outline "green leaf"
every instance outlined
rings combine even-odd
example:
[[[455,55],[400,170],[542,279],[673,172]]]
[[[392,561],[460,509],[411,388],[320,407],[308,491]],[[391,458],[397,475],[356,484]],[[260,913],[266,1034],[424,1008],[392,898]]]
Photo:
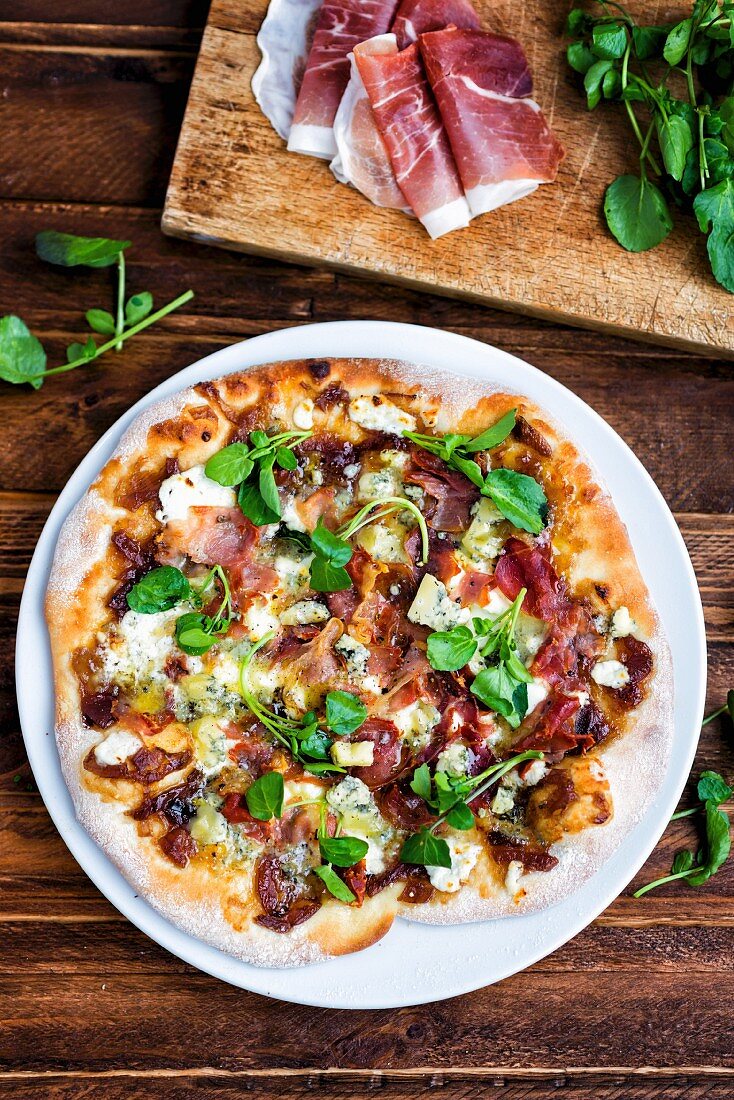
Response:
[[[325,526],[321,517],[320,517],[311,536],[312,550],[336,566],[344,566],[349,562],[352,556],[352,551],[348,543],[332,532]]]
[[[613,99],[620,93],[622,86],[620,73],[616,69],[612,69],[604,75],[602,82],[602,91],[605,99]]]
[[[344,836],[335,838],[322,837],[318,840],[321,856],[324,861],[343,868],[350,867],[365,857],[369,847],[367,842],[360,838]]]
[[[607,189],[604,202],[604,213],[610,230],[622,247],[633,252],[645,251],[658,245],[667,237],[673,225],[666,201],[658,188],[645,179],[631,175],[624,175],[617,178]]]
[[[468,453],[491,449],[503,442],[510,434],[515,426],[517,409],[512,409],[497,422],[482,433],[467,442],[463,447]]]
[[[734,792],[730,786],[726,783],[722,776],[717,773],[710,771],[704,771],[701,775],[698,782],[697,789],[698,796],[702,803],[710,801],[717,805],[728,800]]]
[[[309,763],[302,764],[305,771],[311,774],[318,775],[330,773],[345,773],[346,769],[329,762]]]
[[[727,693],[727,703],[726,701],[727,711],[728,715],[731,722],[734,723],[734,689],[730,689]]]
[[[624,26],[618,23],[597,23],[592,30],[592,50],[598,57],[606,59],[617,59],[623,56],[627,47],[627,34]]]
[[[728,290],[734,293],[734,181],[727,179],[699,193],[695,198],[693,206],[700,228],[704,232],[710,229],[707,247],[713,273],[718,282]]]
[[[96,332],[103,335],[112,335],[116,332],[115,321],[111,313],[102,309],[92,308],[86,312],[85,317],[90,327]]]
[[[692,852],[687,849],[682,849],[677,852],[674,858],[671,869],[671,873],[676,874],[690,870],[693,865],[694,858]]]
[[[661,55],[664,42],[667,37],[667,28],[654,26],[646,27],[634,26],[632,30],[633,46],[639,60],[646,60]]]
[[[444,671],[455,671],[464,667],[476,652],[477,642],[471,630],[467,626],[459,625],[448,631],[429,634],[427,641],[427,654],[429,662],[435,670]]]
[[[252,471],[254,464],[249,455],[249,449],[245,443],[236,442],[225,447],[210,458],[205,465],[205,473],[208,478],[224,486],[233,486],[245,481]]]
[[[663,52],[663,56],[670,66],[677,66],[684,56],[688,48],[693,27],[693,20],[688,18],[675,25],[667,34]]]
[[[199,656],[209,651],[217,639],[208,628],[209,622],[208,617],[195,612],[183,614],[177,619],[175,629],[176,640],[180,649],[187,654]]]
[[[282,515],[280,500],[273,472],[273,467],[275,460],[275,453],[265,456],[260,462],[259,481],[259,492],[267,508],[279,519]]]
[[[342,591],[352,587],[352,580],[348,572],[343,567],[334,565],[329,561],[317,555],[313,560],[310,567],[310,587],[317,592],[329,592]]]
[[[119,254],[131,245],[131,241],[83,237],[51,230],[47,230],[36,234],[36,250],[38,257],[47,262],[68,267],[77,266],[102,267],[109,266],[117,261]]]
[[[368,712],[367,708],[355,694],[343,691],[332,691],[326,695],[326,724],[335,734],[343,736],[349,735],[360,727],[367,718]]]
[[[586,44],[580,41],[576,41],[568,45],[566,54],[568,63],[573,70],[584,76],[588,70],[597,60]]]
[[[281,468],[291,471],[296,469],[298,465],[297,459],[292,450],[286,447],[279,447],[276,452],[276,461]]]
[[[478,488],[482,488],[484,481],[484,477],[481,469],[477,463],[472,459],[465,458],[458,453],[454,453],[450,458],[449,465],[461,473]]]
[[[403,844],[400,854],[400,859],[405,863],[425,866],[451,868],[451,856],[449,847],[445,840],[435,837],[428,829],[422,828],[419,833],[409,836]]]
[[[273,818],[280,818],[283,812],[284,792],[284,782],[282,773],[275,771],[265,773],[252,784],[245,793],[245,797],[248,809],[252,817],[262,821],[267,821]]]
[[[257,526],[262,526],[278,522],[280,518],[280,512],[274,512],[263,499],[258,486],[254,481],[247,481],[242,483],[238,492],[238,503],[243,513]]]
[[[411,789],[428,804],[432,804],[432,784],[430,771],[428,765],[423,762],[414,772],[410,785]]]
[[[701,885],[716,873],[727,859],[730,852],[731,844],[729,818],[723,811],[719,810],[714,802],[707,801],[705,806],[706,816],[706,858],[700,870],[695,870],[686,878],[689,884],[695,886]]]
[[[446,818],[447,823],[452,827],[463,831],[470,829],[474,826],[474,816],[469,806],[465,802],[460,801],[451,809]]]
[[[657,119],[657,131],[662,157],[667,171],[677,181],[681,181],[685,167],[687,155],[692,146],[694,141],[690,126],[682,117],[675,115],[669,115],[666,119],[659,115]]]
[[[90,335],[85,344],[74,342],[67,347],[66,352],[67,363],[71,363],[83,360],[89,360],[94,358],[97,349],[94,339]]]
[[[723,100],[718,109],[718,112],[723,125],[720,134],[722,140],[726,146],[730,154],[734,155],[734,97],[730,97]]]
[[[338,900],[347,903],[351,903],[357,900],[355,895],[331,867],[327,865],[318,866],[313,868],[314,873],[320,878],[330,893]]]
[[[576,36],[583,33],[589,18],[582,8],[574,8],[569,13],[566,20],[565,29],[565,34],[569,36]]]
[[[302,738],[298,746],[299,751],[298,755],[308,757],[317,760],[329,760],[329,751],[332,745],[331,739],[321,730],[317,730]]]
[[[471,685],[471,692],[490,709],[504,716],[512,728],[517,728],[525,715],[528,707],[528,699],[527,684],[516,680],[508,671],[503,662],[480,672]]]
[[[127,595],[127,603],[132,610],[141,614],[151,614],[169,610],[192,596],[191,587],[188,580],[178,568],[171,566],[162,566],[152,570],[137,582]]]
[[[501,468],[492,470],[487,474],[484,485],[484,495],[488,495],[506,518],[517,527],[537,535],[543,530],[547,513],[547,499],[541,486],[533,477],[510,470]]]
[[[125,305],[125,322],[127,326],[133,326],[146,317],[151,313],[153,306],[153,296],[148,292],[141,292],[130,297]]]
[[[612,60],[598,60],[589,68],[584,77],[584,85],[587,95],[587,104],[589,109],[592,110],[597,106],[601,98],[601,87],[603,79],[606,74],[613,66]]]
[[[510,675],[519,681],[528,684],[533,682],[533,677],[519,658],[514,648],[513,649],[506,641],[502,647],[502,658]]]
[[[42,375],[46,367],[46,354],[40,342],[30,331],[22,320],[13,314],[0,318],[0,379],[13,384],[29,383],[34,389],[39,389],[43,382]]]

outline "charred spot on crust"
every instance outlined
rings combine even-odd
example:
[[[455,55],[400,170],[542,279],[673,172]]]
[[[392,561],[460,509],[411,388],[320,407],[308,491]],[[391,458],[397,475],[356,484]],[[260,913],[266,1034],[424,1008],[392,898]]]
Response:
[[[607,601],[609,594],[609,589],[608,585],[604,584],[595,584],[595,590],[600,599]]]
[[[330,373],[330,363],[326,360],[313,360],[308,363],[308,369],[315,380],[320,381],[328,377]]]

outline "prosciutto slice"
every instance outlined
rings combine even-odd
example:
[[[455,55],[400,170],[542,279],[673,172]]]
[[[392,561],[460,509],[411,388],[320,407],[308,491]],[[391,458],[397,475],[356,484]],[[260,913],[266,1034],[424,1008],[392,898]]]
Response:
[[[398,8],[391,30],[395,34],[400,50],[416,41],[424,33],[441,29],[451,26],[467,29],[480,29],[480,20],[469,0],[402,0]]]
[[[453,230],[468,225],[471,216],[453,158],[448,140],[429,88],[416,43],[396,53],[375,52],[373,42],[366,42],[354,48],[354,56],[402,193],[432,238],[437,238]]]
[[[339,105],[349,80],[350,64],[348,55],[358,43],[387,31],[394,16],[397,0],[325,0],[321,5],[305,72],[296,103],[288,144],[290,151],[332,160],[337,152],[333,126]]]
[[[522,47],[516,39],[484,31],[449,28],[424,34],[420,37],[420,49],[429,81],[437,101],[472,214],[476,216],[523,197],[535,190],[540,183],[554,181],[564,150],[550,129],[537,103],[531,99],[532,79]]]
[[[296,100],[303,76],[321,0],[271,0],[265,19],[257,36],[257,43],[263,58],[252,79],[253,94],[263,112],[281,138],[287,141],[291,128]]]
[[[377,206],[399,209],[412,214],[397,183],[386,147],[375,120],[368,96],[352,54],[350,54],[351,71],[350,80],[339,107],[334,123],[334,135],[338,151],[330,166],[339,182],[351,184]],[[383,35],[371,39],[376,53],[382,51],[388,54],[398,52],[393,35]]]

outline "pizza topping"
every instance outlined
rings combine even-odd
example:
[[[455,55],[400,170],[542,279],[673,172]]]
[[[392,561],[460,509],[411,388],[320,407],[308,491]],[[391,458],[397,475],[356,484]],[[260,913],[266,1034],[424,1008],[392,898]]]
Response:
[[[605,821],[612,809],[601,791],[577,794],[557,769],[568,760],[579,760],[617,729],[623,709],[639,703],[653,659],[626,607],[595,617],[601,593],[580,599],[569,587],[566,544],[554,545],[543,484],[552,448],[534,426],[513,409],[478,435],[425,435],[420,418],[382,395],[350,397],[338,382],[301,398],[272,431],[251,430],[255,416],[240,425],[231,443],[188,471],[170,467],[160,487],[159,534],[142,543],[121,529],[113,537],[120,574],[109,602],[122,617],[103,626],[84,660],[75,661],[86,720],[113,731],[89,753],[84,766],[104,778],[134,781],[145,789],[132,815],[176,866],[201,861],[218,874],[241,868],[255,874],[263,927],[284,934],[327,904],[356,904],[396,881],[405,883],[400,899],[415,905],[462,888],[485,850],[520,895],[519,875],[552,869],[556,862],[543,845],[552,828],[571,831],[573,806],[584,804],[584,825]],[[177,770],[182,775],[164,792],[154,786]],[[295,430],[281,430],[289,415]]]
[[[236,498],[234,491],[219,484],[206,475],[204,465],[197,465],[183,472],[179,472],[167,478],[161,483],[158,493],[161,506],[155,517],[164,525],[172,521],[184,521],[188,518],[189,510],[196,507],[208,507],[220,509],[235,508]]]
[[[617,689],[625,687],[630,682],[630,675],[625,665],[617,660],[605,660],[596,663],[591,672],[592,679],[601,686]]]
[[[450,857],[450,867],[426,865],[426,870],[433,887],[443,892],[452,893],[458,891],[463,883],[467,881],[476,864],[481,851],[480,845],[470,842],[459,836],[451,835],[446,840]]]

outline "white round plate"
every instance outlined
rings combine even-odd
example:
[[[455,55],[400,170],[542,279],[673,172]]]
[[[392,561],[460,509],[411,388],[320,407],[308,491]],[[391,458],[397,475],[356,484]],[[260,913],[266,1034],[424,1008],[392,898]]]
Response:
[[[448,998],[494,983],[526,967],[568,941],[605,909],[627,884],[651,852],[676,805],[692,765],[705,701],[706,657],[703,615],[695,577],[682,537],[658,489],[634,454],[602,419],[569,390],[526,363],[495,348],[458,335],[413,325],[365,321],[318,324],[273,332],[221,350],[171,377],[133,407],[98,441],[74,473],[48,519],[31,564],[21,605],[17,645],[17,689],[21,721],[30,764],[49,812],[71,852],[102,893],[141,930],[181,959],[229,983],[268,996],[319,1007],[370,1009],[408,1006]],[[177,929],[141,899],[76,821],[55,748],[52,667],[43,606],[50,565],[62,522],[113,452],[122,433],[145,406],[190,385],[237,370],[279,360],[328,356],[395,358],[484,379],[529,396],[562,423],[600,471],[627,526],[643,577],[648,583],[672,649],[676,694],[674,744],[667,774],[653,807],[605,865],[573,895],[545,912],[462,926],[440,927],[397,920],[384,940],[361,952],[296,970],[262,969],[232,958]]]

